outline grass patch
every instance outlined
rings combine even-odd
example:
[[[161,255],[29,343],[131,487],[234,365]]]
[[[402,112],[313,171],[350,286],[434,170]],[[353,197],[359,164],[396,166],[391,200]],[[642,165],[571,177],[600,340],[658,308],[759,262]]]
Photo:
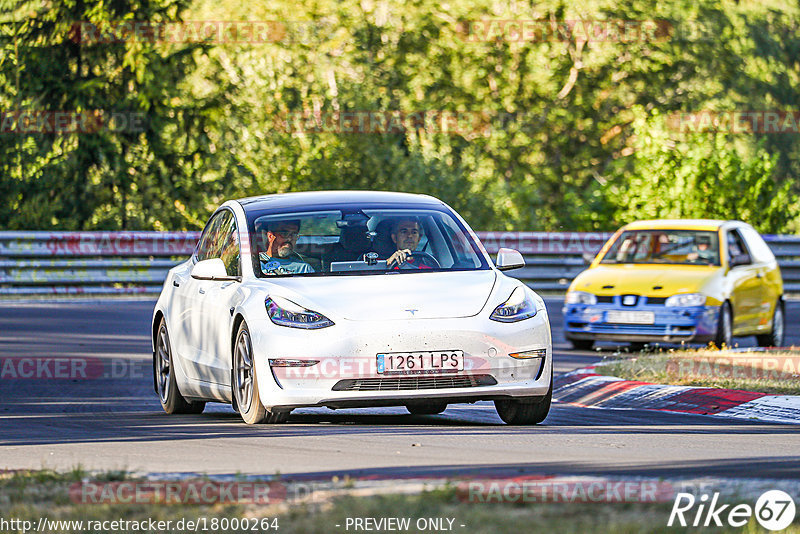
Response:
[[[663,384],[738,389],[771,394],[790,395],[800,395],[800,350],[793,349],[770,352],[759,351],[745,352],[733,352],[711,348],[699,350],[660,350],[656,352],[642,352],[598,364],[598,372],[625,379]]]
[[[178,522],[205,520],[207,529],[199,528],[200,532],[247,532],[316,533],[355,532],[352,521],[356,518],[408,518],[410,528],[394,532],[440,532],[444,529],[418,524],[418,520],[438,520],[452,532],[469,533],[516,534],[523,532],[581,533],[595,531],[622,533],[696,531],[692,526],[685,529],[666,526],[673,503],[473,503],[464,501],[464,495],[451,486],[414,494],[352,495],[343,487],[339,496],[307,499],[298,503],[259,505],[82,504],[73,502],[68,489],[88,477],[80,470],[62,474],[51,471],[0,473],[0,518],[30,521],[36,526],[43,516],[49,520],[84,521],[82,528],[67,525],[59,528],[58,532],[104,533],[119,531],[109,526],[99,529],[87,528],[86,521],[172,521],[172,526],[157,530],[162,533],[191,531],[177,527]],[[257,529],[224,528],[218,523],[223,519],[268,520]],[[709,529],[715,532],[764,532],[752,517],[745,529],[728,527]],[[119,481],[120,472],[91,477],[92,482],[103,480]],[[800,519],[783,532],[800,533]],[[731,502],[754,504],[749,499]],[[215,518],[218,526],[213,528]]]

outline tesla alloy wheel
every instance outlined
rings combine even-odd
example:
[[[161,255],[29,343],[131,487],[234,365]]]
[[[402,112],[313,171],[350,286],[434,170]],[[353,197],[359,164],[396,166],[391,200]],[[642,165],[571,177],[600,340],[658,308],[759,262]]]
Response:
[[[271,412],[265,409],[260,398],[256,368],[254,361],[251,338],[246,323],[242,322],[237,333],[233,356],[233,378],[232,382],[233,394],[239,412],[246,424],[275,423],[282,423],[288,419],[289,412]]]
[[[199,401],[192,402],[188,401],[181,395],[176,382],[170,339],[164,319],[162,318],[158,331],[155,345],[154,368],[156,387],[162,407],[168,414],[191,413],[201,413],[205,406],[205,402]]]

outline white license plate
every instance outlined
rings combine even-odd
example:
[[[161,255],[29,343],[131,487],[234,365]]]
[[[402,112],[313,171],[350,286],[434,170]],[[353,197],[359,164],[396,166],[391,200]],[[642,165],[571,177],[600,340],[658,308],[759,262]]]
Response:
[[[447,350],[443,351],[430,351],[387,353],[377,355],[377,373],[382,374],[432,374],[442,372],[455,372],[464,370],[464,354],[462,350]]]
[[[633,324],[654,324],[655,321],[654,312],[634,311],[608,311],[606,314],[606,321],[610,323]]]

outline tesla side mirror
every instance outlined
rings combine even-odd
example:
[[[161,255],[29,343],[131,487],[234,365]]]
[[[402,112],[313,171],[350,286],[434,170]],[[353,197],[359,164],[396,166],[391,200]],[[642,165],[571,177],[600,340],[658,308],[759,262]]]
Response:
[[[524,259],[521,254],[517,250],[505,248],[500,248],[497,254],[496,262],[496,266],[499,270],[504,271],[524,267],[525,263]]]
[[[737,266],[750,264],[751,260],[749,255],[745,253],[737,255],[731,257],[729,263],[731,268],[737,267]]]
[[[192,278],[203,280],[239,280],[239,277],[228,275],[224,264],[222,260],[218,258],[213,258],[211,259],[203,260],[196,263],[192,269],[191,274]]]
[[[596,256],[597,255],[590,253],[586,252],[582,254],[582,258],[585,264],[591,264],[594,260]]]

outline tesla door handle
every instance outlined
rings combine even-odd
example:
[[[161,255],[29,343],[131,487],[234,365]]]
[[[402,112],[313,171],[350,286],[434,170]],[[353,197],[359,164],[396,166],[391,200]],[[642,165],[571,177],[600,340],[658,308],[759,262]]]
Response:
[[[201,294],[205,294],[206,292],[204,288],[201,288],[197,291]]]
[[[172,281],[174,287],[180,287],[180,283],[177,279],[173,279],[173,283]]]

